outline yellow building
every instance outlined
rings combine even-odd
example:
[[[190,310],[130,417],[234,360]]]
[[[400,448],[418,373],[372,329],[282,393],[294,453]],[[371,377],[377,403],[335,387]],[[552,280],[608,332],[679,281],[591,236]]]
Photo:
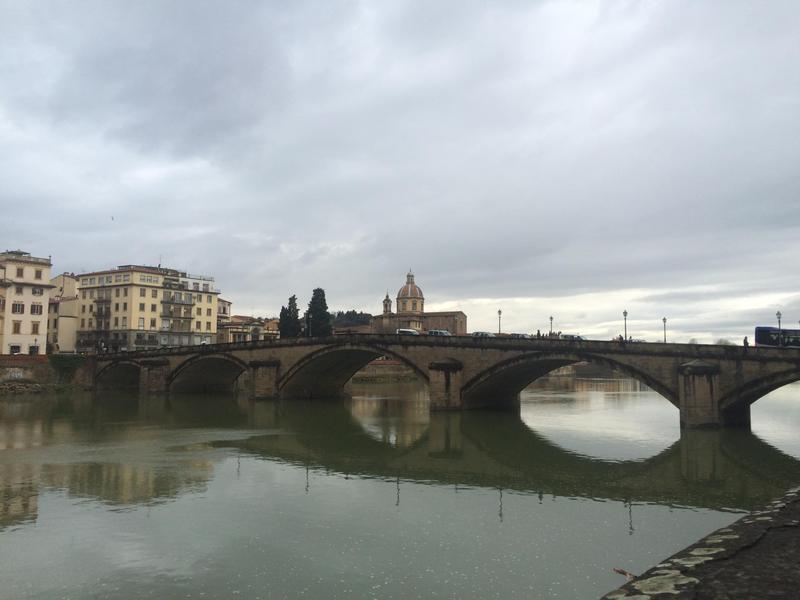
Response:
[[[100,351],[137,350],[158,347],[209,344],[216,340],[219,290],[214,287],[214,279],[168,268],[134,265],[125,265],[112,269],[78,275],[79,283],[80,306],[77,349],[84,352]]]
[[[48,353],[72,353],[76,352],[77,333],[79,322],[79,311],[80,307],[78,291],[78,278],[73,274],[64,273],[49,280],[52,287],[48,310],[47,331]]]
[[[46,346],[48,301],[49,303],[51,262],[50,258],[38,258],[20,250],[0,252],[0,354],[44,354]]]

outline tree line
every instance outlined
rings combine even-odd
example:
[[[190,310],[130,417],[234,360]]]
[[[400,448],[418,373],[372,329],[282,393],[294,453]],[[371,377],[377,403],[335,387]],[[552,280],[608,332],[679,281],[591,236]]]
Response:
[[[292,295],[288,300],[288,305],[281,307],[279,318],[279,329],[281,338],[311,337],[322,337],[332,335],[334,326],[341,328],[351,327],[359,325],[369,324],[372,317],[371,314],[353,310],[330,313],[326,302],[325,291],[321,288],[317,288],[312,291],[312,296],[304,315],[300,316],[296,295]]]

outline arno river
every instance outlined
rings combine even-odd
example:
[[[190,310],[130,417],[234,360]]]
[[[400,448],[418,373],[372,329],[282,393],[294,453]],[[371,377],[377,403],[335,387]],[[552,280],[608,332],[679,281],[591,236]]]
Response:
[[[661,397],[629,380],[552,378],[524,392],[521,414],[474,413],[429,415],[424,389],[414,384],[355,384],[352,401],[248,403],[225,397],[139,398],[111,393],[0,399],[0,598],[239,598],[595,598],[624,582],[613,566],[637,573],[800,481],[800,386],[785,387],[753,406],[753,432],[680,432],[677,410]]]

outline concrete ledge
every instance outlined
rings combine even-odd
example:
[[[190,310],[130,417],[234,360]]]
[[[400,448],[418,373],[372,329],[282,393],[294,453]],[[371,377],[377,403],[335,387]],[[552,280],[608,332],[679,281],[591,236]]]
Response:
[[[758,598],[797,599],[800,588],[800,487],[795,487],[781,498],[756,511],[750,513],[731,525],[718,530],[645,572],[621,587],[603,596],[602,600],[754,599]]]

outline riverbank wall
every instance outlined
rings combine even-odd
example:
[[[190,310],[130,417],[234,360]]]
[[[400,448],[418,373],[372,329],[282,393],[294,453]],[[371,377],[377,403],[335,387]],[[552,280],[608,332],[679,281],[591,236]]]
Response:
[[[83,388],[91,384],[91,378],[86,378],[91,369],[90,359],[84,356],[76,355],[0,355],[0,395],[23,393],[35,393],[49,390],[74,387]]]
[[[352,377],[351,382],[356,383],[396,383],[416,381],[418,377],[411,369],[398,360],[390,359],[378,359],[370,363],[359,371]]]
[[[634,600],[743,599],[768,598],[786,600],[798,598],[800,587],[800,487],[794,487],[783,496],[760,509],[746,515],[731,525],[716,531],[650,569],[621,587],[603,596],[601,600]]]

